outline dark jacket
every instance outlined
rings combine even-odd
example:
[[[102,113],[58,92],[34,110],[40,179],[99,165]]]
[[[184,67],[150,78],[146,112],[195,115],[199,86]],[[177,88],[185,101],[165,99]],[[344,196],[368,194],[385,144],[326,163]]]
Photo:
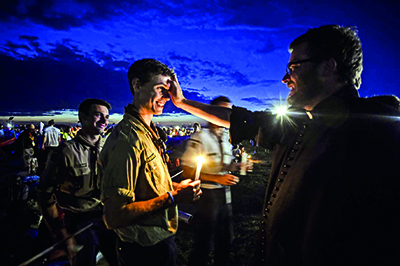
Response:
[[[309,116],[302,110],[293,110],[284,118],[265,112],[253,113],[235,108],[231,117],[231,134],[233,142],[259,134],[260,144],[274,151],[274,155],[269,183],[267,188],[261,229],[261,241],[255,264],[270,265],[400,265],[400,217],[398,213],[400,205],[400,179],[395,168],[400,161],[400,131],[398,106],[390,106],[374,98],[365,99],[359,98],[356,89],[345,88],[316,106]],[[246,132],[239,129],[246,128]]]

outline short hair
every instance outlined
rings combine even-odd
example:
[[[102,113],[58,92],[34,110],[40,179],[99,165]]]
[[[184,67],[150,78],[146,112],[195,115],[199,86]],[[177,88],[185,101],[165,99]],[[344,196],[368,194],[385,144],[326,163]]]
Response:
[[[210,105],[217,105],[222,102],[229,103],[231,103],[230,99],[225,96],[219,96],[215,98],[210,102]]]
[[[35,125],[31,123],[32,124],[27,124],[26,127],[26,129],[30,129],[33,125],[33,128],[35,128]]]
[[[356,27],[344,27],[337,25],[325,25],[320,27],[311,29],[297,38],[290,44],[289,51],[292,52],[295,47],[303,43],[308,43],[307,52],[310,57],[332,58],[336,61],[338,73],[340,77],[345,83],[353,85],[358,89],[361,84],[361,75],[363,68],[363,53],[360,39],[358,36]]]
[[[85,99],[79,106],[78,113],[79,117],[82,114],[89,115],[90,113],[91,106],[94,104],[104,106],[109,110],[111,110],[111,105],[107,102],[101,99],[91,98],[87,98],[89,99]]]
[[[54,119],[52,119],[48,121],[48,125],[51,126],[55,124],[55,123]]]
[[[127,76],[128,76],[129,86],[133,95],[135,90],[133,90],[132,83],[133,79],[138,78],[141,83],[145,83],[150,81],[152,75],[157,75],[161,74],[167,76],[173,77],[175,74],[173,69],[158,61],[154,59],[142,59],[134,62],[129,68]]]

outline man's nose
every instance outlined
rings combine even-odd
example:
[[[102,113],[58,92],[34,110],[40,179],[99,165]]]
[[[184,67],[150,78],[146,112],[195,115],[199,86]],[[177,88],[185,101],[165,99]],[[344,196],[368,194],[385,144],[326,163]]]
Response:
[[[108,120],[109,119],[104,116],[102,114],[100,117],[100,122],[105,123],[107,123]]]
[[[283,84],[284,83],[286,83],[290,80],[290,76],[289,73],[286,73],[282,79]]]

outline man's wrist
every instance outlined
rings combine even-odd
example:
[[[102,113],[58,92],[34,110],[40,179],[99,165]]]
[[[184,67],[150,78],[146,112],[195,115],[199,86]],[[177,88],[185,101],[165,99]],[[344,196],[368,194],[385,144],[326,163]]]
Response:
[[[173,206],[175,204],[175,200],[172,194],[173,193],[169,191],[167,192],[169,200]]]

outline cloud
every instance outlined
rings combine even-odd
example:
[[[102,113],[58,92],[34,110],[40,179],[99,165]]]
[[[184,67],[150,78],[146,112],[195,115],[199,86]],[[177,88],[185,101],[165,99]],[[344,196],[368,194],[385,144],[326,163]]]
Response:
[[[248,102],[252,104],[259,105],[257,106],[266,105],[265,101],[261,99],[254,97],[250,97],[246,98],[243,98],[240,100]]]
[[[113,106],[112,113],[123,113],[125,105],[132,101],[132,96],[129,90],[126,75],[130,62],[117,60],[111,55],[98,50],[94,52],[96,60],[89,58],[87,54],[71,44],[70,40],[65,39],[62,43],[51,44],[53,48],[48,52],[42,52],[34,57],[25,57],[19,59],[0,53],[0,61],[3,68],[0,74],[1,81],[0,90],[3,95],[0,99],[0,105],[4,111],[3,116],[12,112],[18,112],[28,115],[48,114],[50,110],[76,109],[81,101],[86,98],[99,98],[107,100]],[[202,102],[208,102],[210,98],[200,93],[208,90],[204,86],[202,90],[184,88],[185,96],[190,99]],[[169,102],[165,107],[164,112],[186,113]],[[9,43],[8,50],[17,53],[19,48],[31,49],[25,45]],[[34,42],[38,39],[33,36],[25,36],[20,39]],[[18,103],[13,100],[15,95],[18,95]]]
[[[242,98],[241,100],[249,103],[254,105],[261,106],[271,106],[275,103],[280,102],[282,102],[282,99],[274,98],[268,98],[262,99],[255,97],[249,97],[247,98]]]
[[[105,99],[113,105],[113,111],[122,112],[123,106],[129,102],[131,98],[126,79],[126,70],[122,71],[117,71],[102,67],[95,62],[79,54],[76,54],[74,50],[62,44],[57,44],[49,53],[43,53],[39,56],[32,58],[26,58],[19,60],[1,53],[0,58],[1,64],[6,67],[1,71],[0,75],[2,82],[0,86],[3,97],[0,97],[0,104],[3,110],[11,111],[38,112],[44,112],[49,110],[66,109],[76,109],[81,101],[86,98],[100,98]],[[18,94],[18,103],[12,100]]]

